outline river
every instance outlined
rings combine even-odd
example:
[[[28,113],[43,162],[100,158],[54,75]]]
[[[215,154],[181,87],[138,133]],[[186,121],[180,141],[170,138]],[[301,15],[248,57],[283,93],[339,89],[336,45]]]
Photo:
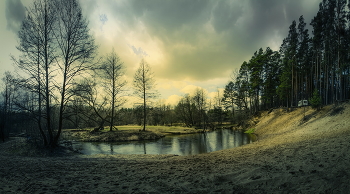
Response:
[[[204,133],[177,135],[167,135],[166,137],[153,141],[142,141],[120,142],[116,143],[104,142],[77,142],[73,144],[74,148],[87,155],[100,154],[165,154],[188,155],[193,155],[227,149],[251,143],[252,141],[247,134],[237,131],[225,129]]]

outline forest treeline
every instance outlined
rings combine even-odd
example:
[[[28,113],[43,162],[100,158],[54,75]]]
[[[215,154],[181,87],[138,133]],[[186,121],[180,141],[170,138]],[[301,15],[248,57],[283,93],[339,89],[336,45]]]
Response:
[[[350,92],[349,88],[350,58],[350,14],[349,10],[350,6],[349,2],[345,0],[323,0],[319,5],[319,10],[316,16],[311,20],[310,25],[312,32],[308,31],[307,24],[301,15],[298,21],[293,21],[289,28],[288,36],[284,39],[279,51],[272,51],[268,46],[264,51],[261,47],[248,62],[244,61],[239,70],[234,72],[233,79],[225,88],[225,100],[231,103],[231,107],[236,107],[240,110],[246,110],[253,114],[258,111],[280,106],[290,107],[294,107],[298,106],[298,101],[303,100],[310,100],[316,107],[329,104],[336,103],[349,99]]]
[[[89,32],[88,23],[82,14],[78,0],[35,0],[32,6],[27,9],[27,14],[18,33],[19,43],[16,48],[21,52],[21,56],[11,56],[16,68],[16,72],[6,72],[2,79],[3,83],[0,113],[0,136],[3,141],[11,133],[25,132],[28,136],[48,146],[55,147],[58,143],[63,129],[92,127],[99,130],[106,126],[111,130],[117,130],[116,125],[139,124],[145,130],[145,125],[181,125],[203,129],[213,128],[223,123],[237,124],[244,127],[246,120],[260,111],[278,107],[297,107],[299,100],[309,100],[315,108],[349,99],[350,44],[350,3],[346,0],[324,0],[320,3],[317,15],[307,24],[302,16],[290,25],[288,34],[278,51],[274,51],[268,47],[265,50],[261,48],[255,52],[249,61],[243,62],[239,69],[235,70],[223,92],[217,91],[217,97],[209,99],[205,90],[199,88],[192,94],[185,94],[175,106],[167,105],[161,101],[151,102],[157,95],[154,86],[155,82],[151,68],[143,58],[135,74],[132,85],[134,94],[126,93],[129,88],[124,76],[125,66],[121,59],[114,50],[104,55],[99,55],[93,38]],[[136,105],[132,108],[124,108],[123,104],[127,101],[126,95],[134,95],[142,99],[142,103]]]

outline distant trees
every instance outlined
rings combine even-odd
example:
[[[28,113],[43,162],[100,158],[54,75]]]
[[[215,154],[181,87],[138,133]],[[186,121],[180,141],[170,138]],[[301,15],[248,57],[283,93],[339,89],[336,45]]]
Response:
[[[189,94],[187,94],[182,98],[181,98],[179,102],[175,108],[175,112],[180,121],[186,125],[187,127],[191,127],[196,125],[195,113],[197,110],[197,108],[196,108],[192,98]]]
[[[278,52],[272,50],[268,47],[264,52],[263,49],[259,49],[248,62],[244,62],[238,72],[233,76],[233,80],[228,83],[225,87],[223,101],[226,108],[231,107],[232,117],[234,114],[234,107],[236,106],[242,112],[246,112],[248,109],[253,114],[262,109],[276,106],[279,101],[276,91],[280,81],[278,74],[280,70],[280,56]]]
[[[156,92],[152,91],[155,85],[155,82],[153,76],[153,72],[152,72],[150,67],[147,62],[143,59],[142,59],[140,63],[140,65],[136,72],[134,76],[133,85],[135,89],[135,94],[139,96],[143,101],[143,131],[145,131],[146,127],[147,114],[146,109],[147,111],[147,101],[149,98],[153,98],[155,97],[155,93]]]
[[[154,105],[146,110],[149,111],[147,120],[150,125],[161,125],[165,126],[167,125],[171,126],[176,121],[176,115],[175,117],[174,111],[172,106],[168,104],[165,104],[164,100],[160,100],[152,104]]]
[[[175,108],[175,112],[180,121],[186,125],[188,127],[196,127],[204,129],[207,127],[208,120],[207,115],[207,95],[205,91],[201,88],[197,88],[192,95],[187,94],[182,98],[181,98],[179,102],[176,106]]]
[[[2,99],[2,103],[0,105],[0,140],[5,141],[5,139],[8,135],[8,130],[5,129],[8,127],[8,120],[11,119],[11,113],[13,105],[13,100],[15,93],[15,89],[13,84],[14,78],[11,74],[7,71],[2,79],[4,85],[3,87],[3,91],[1,94]]]
[[[240,107],[241,107],[241,104],[239,100],[239,96],[238,91],[239,93],[239,88],[236,86],[240,83],[236,83],[236,84],[232,81],[230,81],[225,87],[224,94],[222,100],[223,103],[226,110],[230,110],[231,114],[231,121],[232,123],[234,119],[235,109],[235,104]]]

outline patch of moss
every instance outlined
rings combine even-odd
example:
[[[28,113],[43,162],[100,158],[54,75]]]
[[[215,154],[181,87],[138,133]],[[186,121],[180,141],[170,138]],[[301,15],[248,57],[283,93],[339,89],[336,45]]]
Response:
[[[249,129],[243,133],[251,134],[254,133],[255,129],[256,128],[253,128]]]

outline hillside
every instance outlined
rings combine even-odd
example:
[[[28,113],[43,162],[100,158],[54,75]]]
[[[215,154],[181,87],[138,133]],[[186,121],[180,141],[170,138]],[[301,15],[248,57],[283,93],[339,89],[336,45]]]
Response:
[[[324,106],[320,111],[310,108],[312,107],[298,108],[289,112],[284,109],[275,109],[268,112],[266,111],[261,113],[259,117],[254,118],[256,124],[255,131],[258,136],[260,141],[266,140],[271,144],[291,143],[305,140],[326,138],[327,136],[340,135],[350,130],[350,103],[343,103],[336,107],[333,105]]]
[[[346,103],[336,108],[330,106],[324,107],[320,112],[307,108],[305,113],[306,119],[303,119],[303,109],[297,109],[291,112],[287,112],[282,109],[276,109],[270,112],[264,112],[258,117],[254,119],[258,141],[240,147],[203,154],[191,156],[157,155],[106,155],[51,157],[22,157],[7,155],[0,152],[0,193],[6,192],[21,193],[44,193],[49,191],[56,193],[195,193],[348,193],[350,189],[350,151],[349,147],[350,137],[350,104]]]

